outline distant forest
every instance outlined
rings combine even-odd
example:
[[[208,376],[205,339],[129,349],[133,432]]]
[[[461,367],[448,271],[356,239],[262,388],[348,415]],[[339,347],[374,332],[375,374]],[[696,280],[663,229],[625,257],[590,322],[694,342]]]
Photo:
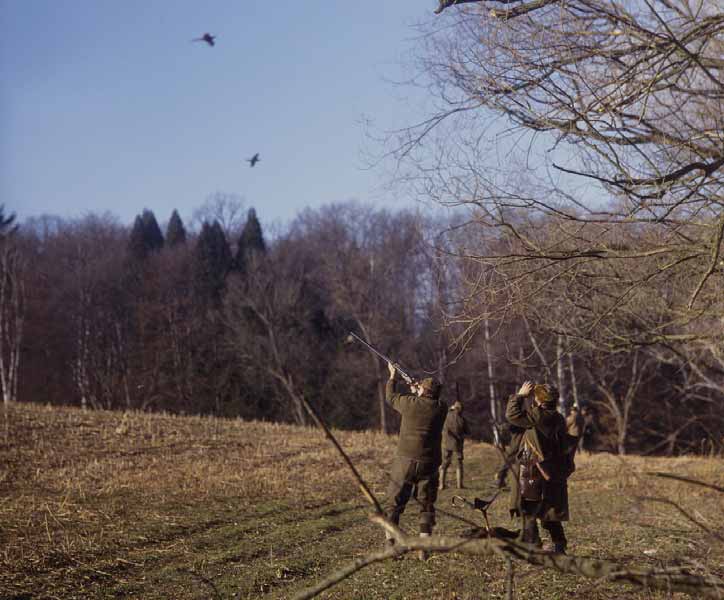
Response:
[[[661,296],[677,294],[670,282],[638,288],[627,300],[626,310],[599,310],[597,329],[587,326],[595,303],[605,303],[601,281],[611,276],[601,269],[595,299],[562,276],[546,287],[547,272],[517,262],[518,274],[484,258],[492,247],[515,243],[502,231],[492,235],[458,212],[445,217],[408,210],[387,210],[351,202],[302,211],[284,230],[264,232],[254,208],[247,210],[237,197],[218,194],[196,212],[192,224],[185,224],[175,210],[161,226],[153,210],[144,210],[129,228],[110,216],[89,215],[80,219],[34,218],[19,224],[3,210],[0,314],[3,400],[71,405],[92,409],[161,411],[309,424],[300,399],[307,398],[332,427],[394,431],[399,422],[383,401],[386,365],[347,335],[355,331],[419,376],[431,374],[443,381],[446,401],[462,400],[475,437],[490,442],[502,418],[506,398],[525,379],[554,382],[561,390],[561,410],[587,405],[596,413],[595,447],[600,451],[666,454],[721,452],[724,429],[722,339],[710,334],[723,326],[718,317],[670,326],[668,338],[649,335],[668,316]],[[626,240],[606,240],[602,231],[601,243],[624,252],[616,270],[635,272],[642,264],[630,245],[645,245],[647,232],[642,228]],[[513,297],[501,293],[518,282],[526,292]],[[536,221],[535,231],[555,230],[556,222]],[[610,277],[610,294],[616,294],[620,279]],[[647,322],[636,316],[642,306]]]

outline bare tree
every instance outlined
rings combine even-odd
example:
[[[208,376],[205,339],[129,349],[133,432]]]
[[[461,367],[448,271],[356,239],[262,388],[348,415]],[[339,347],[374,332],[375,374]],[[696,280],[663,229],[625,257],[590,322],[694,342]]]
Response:
[[[319,275],[330,294],[334,317],[346,320],[369,342],[385,345],[386,349],[399,355],[404,349],[407,356],[411,355],[412,346],[407,340],[415,329],[415,319],[423,312],[434,287],[431,283],[423,293],[422,284],[430,270],[421,251],[424,243],[420,220],[416,215],[406,212],[395,214],[354,203],[346,203],[324,207],[317,211],[306,211],[292,224],[292,233],[300,238],[314,254],[320,269]],[[382,432],[389,429],[385,399],[382,366],[378,358],[365,352],[365,359],[371,364],[379,414],[379,425]]]
[[[616,449],[619,454],[626,454],[626,446],[632,418],[632,413],[637,401],[640,397],[643,385],[652,374],[654,365],[652,359],[642,351],[636,350],[630,355],[598,355],[597,360],[588,364],[588,373],[601,398],[597,404],[605,408],[614,420],[616,431]]]
[[[121,281],[125,233],[122,227],[109,217],[88,216],[82,219],[62,224],[53,238],[53,243],[47,254],[45,268],[49,271],[61,268],[64,274],[61,291],[61,302],[65,312],[70,340],[67,364],[81,407],[104,408],[131,407],[131,393],[128,380],[128,359],[129,347]]]
[[[238,239],[246,221],[246,203],[244,198],[236,194],[217,192],[208,196],[202,206],[194,210],[190,224],[194,229],[199,230],[204,221],[211,223],[217,221],[221,226],[227,239],[234,242]]]
[[[2,388],[3,404],[17,401],[19,369],[24,329],[26,293],[24,280],[26,262],[19,249],[11,238],[3,237],[0,241],[0,384]]]
[[[696,339],[716,344],[708,319],[724,317],[721,289],[722,201],[724,67],[722,34],[724,18],[718,2],[557,0],[534,2],[504,2],[444,2],[441,16],[430,25],[422,39],[421,75],[438,94],[438,113],[396,138],[396,156],[414,189],[443,204],[468,206],[480,234],[498,243],[487,245],[485,254],[461,256],[493,265],[503,276],[504,307],[519,304],[526,312],[542,286],[563,290],[561,315],[575,309],[578,331],[556,328],[572,342],[584,337],[604,337],[606,321],[618,314],[638,324],[606,338],[606,345],[619,349]],[[654,312],[641,298],[657,299]]]
[[[294,247],[280,242],[265,256],[258,255],[251,257],[244,276],[232,276],[225,303],[224,314],[226,327],[230,333],[229,342],[240,361],[253,366],[272,380],[288,403],[287,416],[300,425],[308,423],[304,405],[305,382],[313,369],[311,353],[308,344],[309,340],[304,334],[310,320],[309,286],[308,273],[296,259]]]

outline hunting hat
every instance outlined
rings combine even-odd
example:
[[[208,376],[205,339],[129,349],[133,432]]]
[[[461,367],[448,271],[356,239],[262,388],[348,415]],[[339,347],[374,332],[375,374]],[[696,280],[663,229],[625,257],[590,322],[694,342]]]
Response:
[[[536,402],[541,404],[555,402],[559,399],[559,393],[557,388],[551,384],[536,384],[534,387],[534,394]]]
[[[424,393],[433,397],[434,398],[438,397],[441,389],[441,385],[439,381],[431,377],[427,377],[419,381],[418,383],[422,388]]]

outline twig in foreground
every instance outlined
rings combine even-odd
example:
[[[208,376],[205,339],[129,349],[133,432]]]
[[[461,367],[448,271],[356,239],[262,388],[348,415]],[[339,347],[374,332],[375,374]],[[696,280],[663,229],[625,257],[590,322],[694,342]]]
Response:
[[[675,502],[669,499],[643,496],[640,496],[636,499],[643,501],[654,502],[668,505],[675,508],[688,520],[704,531],[709,535],[722,542],[724,542],[724,538],[716,532],[711,530],[705,525],[696,519],[687,512],[679,505]]]
[[[316,586],[303,591],[294,598],[298,600],[308,600],[368,565],[391,557],[417,550],[442,553],[452,552],[478,556],[492,554],[529,563],[538,566],[555,569],[560,572],[620,583],[626,583],[645,588],[688,593],[699,598],[722,598],[724,594],[724,581],[714,577],[708,577],[675,570],[644,567],[625,567],[616,562],[591,558],[543,552],[520,542],[493,538],[465,538],[435,535],[425,538],[406,535],[380,515],[371,514],[370,520],[381,526],[394,536],[396,543],[392,549],[371,554],[338,570]]]
[[[724,488],[716,485],[685,477],[674,474],[662,472],[646,472],[647,475],[677,480],[683,482],[708,488],[719,492],[724,493]]]

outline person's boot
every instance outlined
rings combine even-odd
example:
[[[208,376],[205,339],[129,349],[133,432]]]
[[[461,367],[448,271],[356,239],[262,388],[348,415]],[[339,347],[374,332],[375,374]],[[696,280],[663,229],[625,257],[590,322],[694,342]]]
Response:
[[[566,549],[567,545],[565,542],[557,541],[555,542],[551,542],[543,544],[542,550],[546,552],[551,552],[557,554],[566,554]]]
[[[439,485],[438,490],[442,490],[446,489],[446,483],[447,467],[440,466],[439,469]]]
[[[463,468],[462,464],[457,467],[456,472],[456,481],[457,487],[458,489],[462,489],[464,488],[463,479]]]
[[[423,561],[427,561],[429,557],[429,553],[427,551],[423,550],[419,550],[418,552],[418,556],[419,560]],[[429,538],[431,534],[426,532],[422,532],[419,534],[420,538]]]
[[[559,554],[565,554],[567,546],[567,541],[563,527],[560,522],[543,522],[543,526],[547,530],[551,537],[551,543],[543,545],[543,550]]]
[[[536,517],[527,515],[524,515],[523,518],[521,534],[521,541],[525,543],[534,545],[540,547],[541,545],[541,540],[538,529]]]

